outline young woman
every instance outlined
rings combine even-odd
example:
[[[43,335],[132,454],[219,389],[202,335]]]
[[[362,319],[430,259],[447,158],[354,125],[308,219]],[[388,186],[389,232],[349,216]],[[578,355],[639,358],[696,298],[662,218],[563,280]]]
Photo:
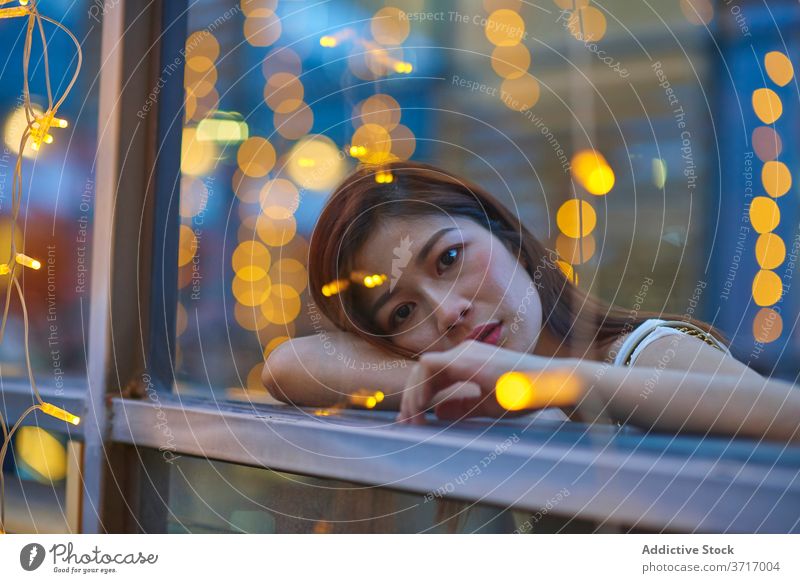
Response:
[[[494,388],[503,373],[523,370],[528,377],[580,388],[574,402],[563,408],[574,420],[630,422],[648,429],[732,434],[800,441],[800,394],[791,384],[764,378],[731,356],[720,334],[709,325],[683,317],[630,312],[607,305],[574,285],[559,267],[555,254],[545,248],[520,221],[482,188],[441,169],[420,163],[396,162],[380,168],[360,167],[331,195],[312,236],[309,255],[309,279],[315,305],[310,306],[316,334],[284,343],[269,356],[262,379],[273,396],[296,405],[327,407],[354,401],[354,396],[381,392],[386,398],[377,406],[399,411],[398,421],[424,424],[424,413],[432,407],[439,418],[457,419],[469,416],[503,416],[511,413],[498,403]],[[392,182],[375,180],[378,172],[391,172]]]

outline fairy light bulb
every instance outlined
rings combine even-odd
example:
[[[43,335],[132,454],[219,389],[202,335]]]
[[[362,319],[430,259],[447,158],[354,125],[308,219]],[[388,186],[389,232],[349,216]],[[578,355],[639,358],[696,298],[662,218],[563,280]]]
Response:
[[[41,268],[41,263],[37,260],[21,253],[17,253],[16,258],[16,262],[19,264],[32,269],[37,270]],[[7,264],[6,266],[7,270],[8,268]]]
[[[32,148],[38,151],[43,143],[50,144],[53,142],[53,138],[49,131],[51,127],[62,128],[68,127],[68,123],[66,119],[55,117],[55,110],[49,110],[37,118],[31,125],[31,130]]]
[[[41,403],[41,410],[46,414],[58,419],[77,426],[80,422],[80,417],[49,403]]]
[[[6,8],[0,9],[0,19],[6,18],[10,18],[26,16],[30,14],[30,10],[25,6],[23,6]]]
[[[340,279],[338,279],[323,285],[321,290],[323,295],[326,297],[330,297],[337,294],[346,289],[349,285],[349,281]]]
[[[334,36],[326,35],[320,38],[320,44],[322,47],[329,48],[336,47],[338,43],[337,39]]]
[[[362,145],[352,145],[349,150],[351,157],[357,158],[361,158],[365,156],[367,152],[366,147]]]
[[[373,288],[383,284],[386,279],[386,275],[382,274],[376,274],[372,275],[368,275],[363,278],[363,284],[368,288]]]
[[[353,405],[360,406],[368,409],[372,409],[376,406],[378,402],[376,398],[372,395],[352,394],[354,395],[350,395],[350,403]]]
[[[511,411],[549,407],[561,407],[574,406],[580,398],[582,391],[582,385],[575,376],[566,371],[543,372],[539,371],[525,372],[512,371],[504,374],[497,380],[495,390],[497,402],[505,409]]]

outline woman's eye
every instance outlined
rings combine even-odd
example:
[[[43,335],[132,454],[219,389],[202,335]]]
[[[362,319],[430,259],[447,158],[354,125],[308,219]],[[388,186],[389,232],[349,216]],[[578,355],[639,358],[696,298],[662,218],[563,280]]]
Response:
[[[459,256],[460,251],[458,247],[454,247],[447,250],[440,256],[439,261],[442,266],[448,267],[454,264],[457,260]]]
[[[412,309],[410,304],[402,304],[394,311],[390,319],[390,323],[394,326],[401,323],[411,315]]]

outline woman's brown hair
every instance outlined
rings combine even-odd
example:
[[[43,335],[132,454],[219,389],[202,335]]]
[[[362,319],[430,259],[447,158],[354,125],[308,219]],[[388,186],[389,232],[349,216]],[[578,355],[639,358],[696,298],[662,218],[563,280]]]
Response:
[[[691,322],[724,342],[723,337],[710,325],[690,318],[646,312],[631,312],[608,304],[583,291],[571,282],[556,263],[557,255],[543,246],[516,217],[483,188],[442,169],[418,162],[398,161],[378,167],[362,166],[346,178],[333,193],[320,215],[311,238],[309,253],[309,282],[313,298],[322,313],[339,329],[352,333],[381,348],[411,358],[417,356],[399,348],[383,335],[358,306],[357,287],[352,285],[342,293],[323,295],[323,286],[337,280],[348,280],[354,269],[353,258],[372,232],[386,219],[440,214],[467,218],[484,227],[504,244],[526,270],[537,287],[542,306],[543,323],[555,337],[574,347],[609,342],[630,331],[646,319],[655,317]],[[392,182],[378,182],[375,176],[385,176],[391,172]]]

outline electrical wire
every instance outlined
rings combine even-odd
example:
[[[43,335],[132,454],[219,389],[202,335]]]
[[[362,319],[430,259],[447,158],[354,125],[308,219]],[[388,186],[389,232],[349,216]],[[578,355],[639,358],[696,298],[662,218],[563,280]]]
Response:
[[[30,359],[28,310],[17,275],[19,267],[25,266],[37,269],[41,266],[39,262],[17,251],[15,237],[23,191],[22,174],[22,159],[29,140],[33,139],[32,148],[38,151],[41,146],[52,142],[52,136],[48,133],[51,127],[66,128],[67,122],[56,117],[56,113],[76,83],[82,64],[82,52],[80,43],[73,33],[59,22],[40,13],[37,0],[19,0],[19,5],[11,8],[0,8],[0,19],[8,18],[27,17],[26,33],[23,51],[23,108],[27,124],[22,133],[15,165],[12,184],[11,238],[8,261],[0,266],[0,273],[7,272],[8,278],[2,320],[0,324],[0,345],[3,341],[11,301],[12,283],[17,293],[23,316],[25,362],[32,391],[36,402],[25,410],[9,430],[1,411],[0,420],[4,442],[0,448],[0,534],[5,533],[5,482],[2,467],[9,446],[15,432],[29,414],[37,409],[50,416],[76,425],[80,422],[80,418],[65,410],[43,401],[36,385]],[[43,21],[48,22],[67,34],[74,43],[77,53],[77,64],[71,80],[54,104],[50,76],[50,66]],[[47,111],[40,113],[35,112],[30,96],[29,66],[33,42],[34,28],[38,29],[42,44],[42,53],[48,104]],[[0,0],[0,5],[7,4],[14,0]]]

